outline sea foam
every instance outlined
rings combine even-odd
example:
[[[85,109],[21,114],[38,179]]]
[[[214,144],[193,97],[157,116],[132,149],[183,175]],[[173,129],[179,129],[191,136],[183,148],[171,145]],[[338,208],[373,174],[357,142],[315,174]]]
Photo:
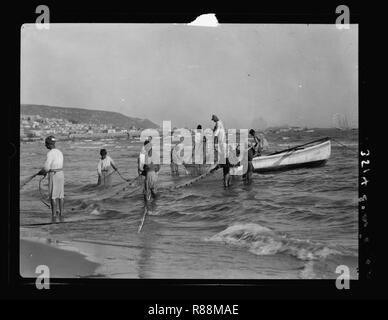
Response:
[[[208,241],[221,242],[232,245],[245,247],[252,253],[258,255],[266,255],[285,254],[293,256],[300,260],[307,261],[325,259],[330,255],[339,254],[343,254],[338,250],[334,249],[317,242],[313,242],[309,240],[293,239],[286,235],[279,234],[268,228],[255,223],[250,223],[246,224],[236,224],[231,226],[207,239],[205,240]]]

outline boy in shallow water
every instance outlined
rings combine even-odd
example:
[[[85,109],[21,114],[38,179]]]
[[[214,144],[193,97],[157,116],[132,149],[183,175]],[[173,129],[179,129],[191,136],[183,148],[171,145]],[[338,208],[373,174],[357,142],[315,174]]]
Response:
[[[97,167],[98,176],[98,180],[97,185],[102,185],[106,187],[110,187],[111,185],[111,178],[113,171],[117,171],[117,168],[113,160],[110,156],[107,155],[107,153],[106,149],[101,149],[100,152],[101,159],[99,161]]]

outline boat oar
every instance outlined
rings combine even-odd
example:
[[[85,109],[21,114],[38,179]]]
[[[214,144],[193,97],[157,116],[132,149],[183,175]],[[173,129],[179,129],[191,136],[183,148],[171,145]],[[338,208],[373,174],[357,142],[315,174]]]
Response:
[[[39,174],[37,173],[27,178],[22,182],[24,183],[21,183],[20,188],[21,189],[27,184],[34,178]]]
[[[279,151],[269,154],[268,155],[268,156],[277,154],[286,152],[295,150],[301,147],[305,146],[322,141],[326,141],[331,139],[329,137],[325,137],[325,138],[318,139],[304,144],[298,145],[294,147],[287,149]]]

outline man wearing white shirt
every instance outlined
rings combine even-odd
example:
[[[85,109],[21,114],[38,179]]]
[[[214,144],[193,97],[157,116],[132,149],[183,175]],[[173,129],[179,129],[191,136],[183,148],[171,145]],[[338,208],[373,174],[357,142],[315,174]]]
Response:
[[[216,115],[212,115],[212,119],[211,120],[215,122],[215,126],[213,130],[215,139],[215,146],[217,153],[216,151],[215,161],[220,163],[221,164],[225,164],[226,158],[226,138],[225,129],[223,124]]]
[[[64,210],[64,184],[63,161],[63,155],[60,150],[55,148],[55,144],[56,140],[54,136],[48,136],[45,140],[45,144],[46,148],[50,150],[47,154],[47,158],[43,168],[39,171],[38,175],[48,175],[48,179],[49,197],[50,198],[52,215],[54,217],[57,212],[57,201],[59,205],[59,216],[61,216]]]
[[[112,158],[107,155],[107,153],[106,149],[101,149],[100,152],[101,159],[99,161],[97,167],[98,177],[98,181],[97,185],[103,185],[106,187],[110,187],[111,185],[111,178],[113,171],[117,171],[117,168]]]

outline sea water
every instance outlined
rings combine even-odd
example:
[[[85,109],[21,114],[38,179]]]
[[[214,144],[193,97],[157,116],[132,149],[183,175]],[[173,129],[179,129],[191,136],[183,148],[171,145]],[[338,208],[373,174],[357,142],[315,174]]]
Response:
[[[239,177],[235,177],[230,188],[224,190],[221,170],[187,187],[169,191],[168,187],[187,182],[194,177],[187,176],[181,167],[179,177],[171,177],[169,165],[163,165],[159,175],[160,190],[157,198],[148,208],[147,216],[141,233],[137,233],[145,208],[141,186],[134,185],[125,189],[126,183],[115,173],[113,177],[113,187],[108,190],[96,186],[99,148],[106,148],[109,156],[113,158],[123,177],[132,178],[137,175],[136,160],[142,144],[136,140],[118,140],[95,142],[58,142],[57,147],[64,153],[65,193],[65,219],[68,223],[30,226],[30,224],[50,222],[50,211],[42,203],[38,187],[39,177],[35,178],[20,192],[20,214],[21,236],[54,239],[82,249],[84,253],[100,263],[99,274],[108,277],[131,278],[206,278],[221,279],[336,278],[335,268],[339,265],[347,265],[350,269],[352,278],[357,278],[358,248],[358,131],[321,130],[317,129],[313,132],[291,132],[266,135],[272,150],[279,150],[329,135],[347,147],[332,142],[332,154],[325,166],[314,168],[305,168],[270,174],[253,174],[253,184],[244,185]],[[21,180],[36,172],[43,165],[47,151],[42,143],[37,142],[30,144],[20,144],[20,176]],[[42,180],[43,195],[47,194],[47,180]],[[283,139],[286,133],[289,139]]]

